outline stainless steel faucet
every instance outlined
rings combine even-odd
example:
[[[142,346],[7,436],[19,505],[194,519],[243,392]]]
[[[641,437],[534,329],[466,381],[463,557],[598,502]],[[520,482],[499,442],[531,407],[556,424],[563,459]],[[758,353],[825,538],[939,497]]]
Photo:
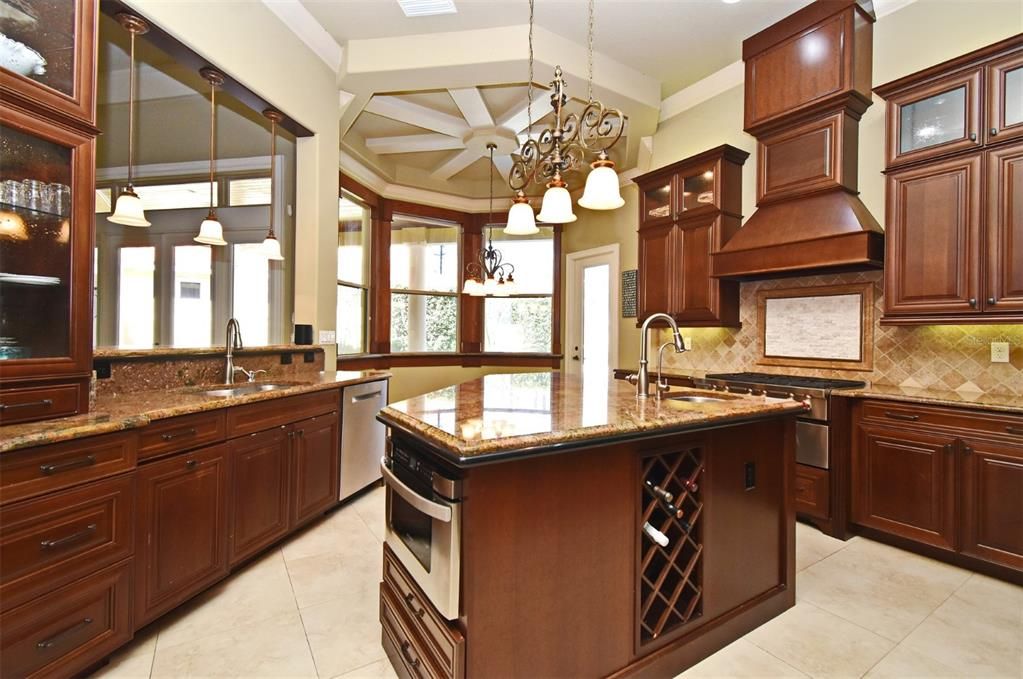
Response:
[[[243,346],[239,322],[233,317],[227,322],[226,333],[225,364],[225,382],[228,384],[234,384],[234,373],[243,371],[243,369],[235,367],[233,352],[236,349],[243,349]]]
[[[648,335],[649,327],[654,320],[665,320],[671,328],[673,333],[673,345],[677,354],[687,351],[675,320],[670,316],[664,313],[657,313],[646,318],[642,325],[641,332],[641,349],[638,373],[627,378],[629,382],[637,385],[637,397],[646,399],[650,394],[650,385],[648,371]]]

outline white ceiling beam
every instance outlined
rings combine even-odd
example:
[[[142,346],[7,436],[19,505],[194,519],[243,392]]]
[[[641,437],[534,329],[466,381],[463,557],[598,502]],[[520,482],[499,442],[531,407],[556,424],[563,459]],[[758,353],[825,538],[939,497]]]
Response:
[[[366,147],[378,154],[392,154],[437,151],[460,149],[466,147],[461,139],[443,134],[434,133],[430,134],[422,134],[369,138],[365,140]]]
[[[432,172],[431,176],[438,179],[447,180],[470,165],[481,157],[478,149],[474,148],[470,148],[457,153]]]
[[[299,0],[262,0],[263,4],[324,62],[334,73],[338,73],[342,58],[342,48],[334,38],[315,18]]]
[[[500,117],[497,122],[498,127],[506,127],[517,133],[524,131],[530,125],[529,112],[526,103],[515,107]],[[553,109],[548,95],[541,90],[541,96],[532,102],[532,122],[534,123],[550,113]]]
[[[460,138],[468,132],[469,128],[463,119],[393,96],[373,96],[366,107],[366,111],[428,130]]]
[[[494,156],[493,163],[505,185],[507,184],[508,179],[512,166],[513,162],[510,156],[506,155]],[[501,188],[506,189],[509,187],[506,186],[502,187],[498,187],[498,192],[503,194],[505,192]]]
[[[494,122],[480,91],[476,86],[467,88],[449,89],[448,92],[458,107],[469,126],[475,128],[494,127]]]

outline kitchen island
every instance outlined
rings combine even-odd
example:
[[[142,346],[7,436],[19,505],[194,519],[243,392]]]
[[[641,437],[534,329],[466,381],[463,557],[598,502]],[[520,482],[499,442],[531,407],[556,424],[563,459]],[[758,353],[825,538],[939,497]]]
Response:
[[[678,389],[660,398],[637,399],[634,387],[617,380],[579,378],[555,373],[488,376],[397,403],[381,411],[379,417],[391,430],[391,451],[384,471],[387,483],[387,527],[381,600],[382,644],[401,676],[538,677],[673,676],[795,604],[793,496],[795,416],[807,406],[793,400]]]

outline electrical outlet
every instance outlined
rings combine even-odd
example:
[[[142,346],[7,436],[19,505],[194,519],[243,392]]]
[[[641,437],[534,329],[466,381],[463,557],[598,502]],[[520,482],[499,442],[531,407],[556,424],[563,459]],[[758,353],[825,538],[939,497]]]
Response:
[[[991,342],[991,363],[1009,363],[1009,342]]]
[[[333,330],[319,330],[319,344],[332,344],[336,342],[336,332]]]
[[[683,342],[686,349],[690,351],[694,349],[693,337],[689,336],[683,336]]]

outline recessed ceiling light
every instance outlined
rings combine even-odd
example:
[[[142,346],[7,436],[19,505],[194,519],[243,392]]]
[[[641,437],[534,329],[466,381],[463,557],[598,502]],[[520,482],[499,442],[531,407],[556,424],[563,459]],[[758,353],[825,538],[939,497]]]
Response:
[[[407,18],[408,17],[428,16],[432,15],[456,13],[457,11],[453,0],[397,0]]]
[[[739,2],[741,0],[722,0],[723,3],[728,4],[735,4]]]

